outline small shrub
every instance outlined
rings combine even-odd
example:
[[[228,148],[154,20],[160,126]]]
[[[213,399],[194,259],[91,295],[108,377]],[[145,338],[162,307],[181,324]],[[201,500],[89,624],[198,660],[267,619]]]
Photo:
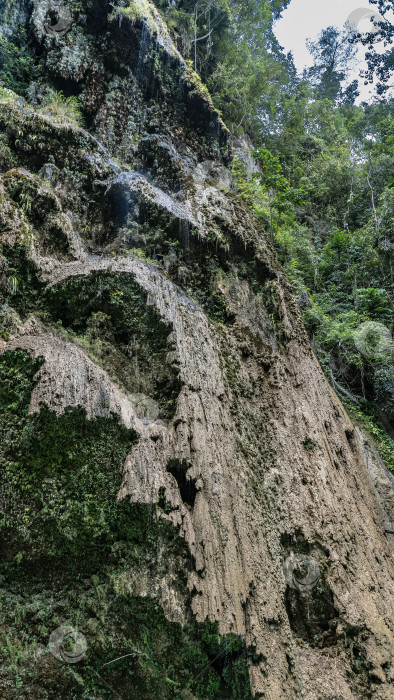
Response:
[[[306,451],[311,451],[315,447],[315,443],[311,440],[308,438],[303,442],[303,446]]]
[[[65,97],[61,91],[48,90],[46,97],[45,96],[42,106],[38,109],[39,113],[47,115],[57,120],[68,120],[78,125],[81,125],[83,120],[79,101],[76,96]]]

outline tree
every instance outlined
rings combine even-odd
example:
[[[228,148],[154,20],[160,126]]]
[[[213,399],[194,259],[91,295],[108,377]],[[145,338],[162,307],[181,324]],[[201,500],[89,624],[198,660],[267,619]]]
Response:
[[[377,78],[377,93],[382,96],[386,94],[390,88],[394,86],[393,76],[394,66],[394,49],[393,45],[394,31],[394,25],[392,21],[393,5],[391,0],[369,0],[370,4],[377,6],[377,12],[371,12],[371,31],[362,34],[357,27],[353,28],[353,35],[352,40],[354,43],[359,42],[368,47],[366,54],[366,59],[368,67],[363,76],[365,80],[365,84],[371,83]],[[385,51],[382,51],[382,41]]]
[[[231,20],[227,32],[216,45],[216,66],[206,81],[216,103],[223,112],[234,132],[241,128],[252,134],[257,135],[265,118],[275,112],[280,101],[281,95],[288,85],[292,62],[291,56],[285,56],[274,35],[272,28],[273,22],[287,5],[290,0],[275,0],[271,2],[264,0],[231,0],[229,4],[231,12]]]
[[[258,133],[259,125],[266,114],[275,110],[291,70],[292,58],[284,56],[271,27],[291,0],[155,0],[157,4],[165,15],[167,22],[177,34],[179,47],[183,55],[193,61],[194,68],[206,83],[217,107],[222,111],[227,124],[234,131],[244,129],[251,133]]]
[[[178,37],[178,45],[183,55],[193,60],[194,68],[205,79],[215,64],[215,46],[228,28],[230,20],[230,8],[228,0],[157,0],[157,4],[165,15],[167,23],[171,28],[175,30]]]
[[[332,26],[322,30],[317,42],[307,41],[308,49],[314,58],[314,65],[305,71],[305,76],[315,88],[316,98],[321,99],[328,99],[333,102],[343,95],[347,104],[357,96],[357,86],[354,82],[342,93],[341,85],[353,64],[357,49],[349,40],[349,32],[341,32]]]

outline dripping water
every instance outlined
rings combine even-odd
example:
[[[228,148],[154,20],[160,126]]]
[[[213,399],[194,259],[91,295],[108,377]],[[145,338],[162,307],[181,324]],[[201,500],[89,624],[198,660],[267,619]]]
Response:
[[[149,33],[147,25],[145,22],[142,22],[139,51],[138,55],[138,59],[136,73],[136,81],[139,86],[144,73],[144,69],[145,59],[149,54]]]
[[[179,219],[180,239],[182,247],[184,253],[184,259],[187,263],[189,259],[190,247],[190,224],[188,220],[184,219]]]
[[[216,132],[218,149],[218,153],[220,154],[221,138],[221,125],[220,120],[218,115],[216,115]]]

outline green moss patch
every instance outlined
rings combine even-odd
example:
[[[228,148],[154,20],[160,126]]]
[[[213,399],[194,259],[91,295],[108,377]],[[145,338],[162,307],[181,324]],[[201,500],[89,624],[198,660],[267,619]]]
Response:
[[[47,409],[29,417],[28,409],[35,376],[41,365],[41,360],[32,358],[24,351],[6,352],[0,359],[1,498],[2,502],[0,566],[0,612],[3,623],[0,629],[0,673],[9,698],[17,698],[22,686],[34,698],[160,698],[224,698],[251,699],[248,677],[248,654],[241,639],[232,635],[220,639],[214,623],[197,624],[190,610],[191,597],[186,585],[187,575],[193,564],[187,545],[173,526],[161,518],[156,507],[116,500],[125,457],[137,438],[115,418],[87,421],[82,411],[73,409],[58,417]],[[77,664],[68,664],[57,659],[48,651],[48,636],[61,625],[71,625],[86,637],[87,653]],[[169,582],[186,613],[185,626],[168,620],[154,595],[164,579]],[[142,597],[136,593],[141,584],[146,594]]]
[[[2,486],[4,506],[0,525],[4,533],[3,556],[8,560],[14,557],[31,559],[84,554],[95,541],[94,556],[106,551],[112,542],[120,536],[128,540],[128,519],[123,506],[115,504],[125,458],[137,436],[119,424],[118,418],[87,420],[82,409],[70,410],[60,417],[46,409],[33,416],[28,416],[28,408],[35,375],[42,362],[33,360],[22,350],[0,356],[0,422],[2,434]]]
[[[155,310],[147,304],[146,294],[129,274],[111,274],[99,272],[83,278],[72,278],[65,283],[52,288],[46,296],[45,306],[52,319],[61,321],[64,327],[73,333],[91,355],[100,362],[112,377],[132,393],[142,392],[157,402],[160,408],[160,417],[169,419],[174,413],[181,385],[177,369],[167,356],[171,348],[167,340],[172,328],[163,322]]]
[[[40,298],[45,286],[39,279],[38,271],[34,263],[27,259],[26,250],[26,246],[22,245],[12,247],[3,245],[2,250],[3,255],[0,256],[0,307],[11,307],[16,310],[24,321],[28,314],[40,308]],[[8,331],[9,329],[5,327],[0,330]]]

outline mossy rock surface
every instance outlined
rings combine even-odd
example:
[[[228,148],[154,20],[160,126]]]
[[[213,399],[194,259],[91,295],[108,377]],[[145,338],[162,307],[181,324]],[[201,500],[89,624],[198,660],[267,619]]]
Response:
[[[83,410],[68,410],[61,417],[45,409],[32,417],[28,412],[30,397],[41,362],[33,359],[22,350],[0,356],[0,412],[3,514],[1,521],[0,604],[5,625],[0,634],[2,657],[1,673],[8,689],[3,697],[19,697],[17,688],[32,689],[30,697],[66,698],[119,697],[142,698],[183,698],[182,691],[189,689],[199,698],[250,698],[247,664],[248,655],[242,641],[231,635],[221,639],[214,624],[197,625],[190,611],[190,596],[186,587],[187,570],[192,564],[186,544],[172,525],[161,518],[157,507],[116,500],[125,457],[138,438],[136,434],[120,425],[118,418],[86,420]],[[70,625],[86,638],[87,652],[76,664],[67,665],[48,652],[47,644],[52,631]],[[184,625],[167,619],[155,595],[155,585],[167,577],[187,611]],[[34,685],[38,676],[43,695],[35,695]],[[142,596],[135,593],[144,586],[148,586]]]

